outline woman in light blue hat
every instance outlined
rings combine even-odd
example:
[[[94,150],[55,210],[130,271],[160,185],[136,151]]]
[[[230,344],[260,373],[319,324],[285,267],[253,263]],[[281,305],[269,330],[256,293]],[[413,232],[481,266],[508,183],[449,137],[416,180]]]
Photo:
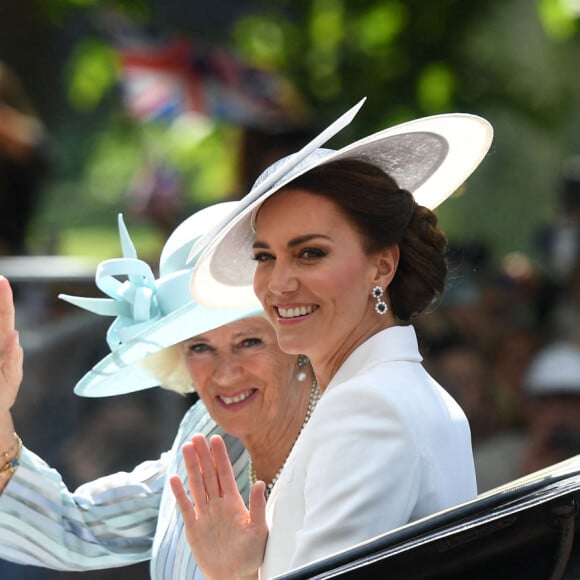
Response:
[[[21,564],[80,571],[119,567],[150,559],[151,578],[165,580],[195,577],[197,567],[186,540],[182,522],[167,482],[170,474],[186,475],[180,448],[195,432],[207,437],[217,434],[223,435],[241,496],[248,497],[249,480],[259,478],[273,485],[299,433],[317,401],[318,387],[306,358],[280,352],[274,331],[259,306],[225,309],[205,308],[192,301],[189,288],[192,264],[187,264],[187,255],[195,239],[230,211],[235,202],[226,202],[202,210],[183,222],[168,239],[160,256],[159,278],[155,278],[149,266],[138,257],[121,218],[119,222],[123,257],[102,262],[97,269],[96,284],[109,298],[90,299],[62,295],[63,299],[96,313],[115,317],[106,335],[111,352],[76,384],[75,393],[89,398],[117,395],[160,385],[182,393],[196,389],[202,400],[191,407],[182,420],[172,448],[156,460],[141,463],[130,473],[117,473],[85,484],[73,492],[67,489],[58,473],[23,445],[15,431],[10,413],[22,378],[22,352],[14,326],[14,309],[9,281],[0,276],[0,558]]]

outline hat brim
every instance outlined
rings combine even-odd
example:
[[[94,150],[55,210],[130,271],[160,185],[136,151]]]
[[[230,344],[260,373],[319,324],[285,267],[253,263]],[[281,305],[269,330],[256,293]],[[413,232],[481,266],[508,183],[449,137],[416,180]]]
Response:
[[[256,185],[248,195],[249,203],[240,203],[217,234],[202,248],[195,246],[200,253],[191,280],[190,289],[195,300],[205,306],[238,308],[259,304],[252,287],[256,263],[251,259],[254,237],[251,225],[252,215],[262,203],[294,179],[315,168],[339,159],[355,159],[365,161],[382,169],[395,179],[400,187],[410,191],[418,204],[434,209],[458,189],[479,165],[492,145],[493,129],[489,122],[479,116],[461,113],[453,113],[422,118],[389,128],[362,139],[339,150],[317,149],[305,156],[297,155],[295,164],[286,162],[284,174],[266,188]]]
[[[261,315],[263,311],[261,307],[253,306],[246,308],[224,310],[208,308],[191,302],[148,327],[145,331],[103,359],[80,379],[74,389],[75,394],[86,397],[104,397],[125,394],[159,386],[159,381],[147,370],[143,363],[147,357],[160,351],[192,337],[244,318]]]

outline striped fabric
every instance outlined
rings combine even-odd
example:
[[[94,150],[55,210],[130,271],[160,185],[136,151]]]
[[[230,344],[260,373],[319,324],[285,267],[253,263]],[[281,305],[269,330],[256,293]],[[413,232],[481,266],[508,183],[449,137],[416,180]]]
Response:
[[[151,578],[155,580],[193,579],[197,569],[185,537],[182,520],[167,481],[168,474],[178,473],[185,480],[185,469],[180,448],[196,431],[207,436],[224,433],[209,416],[202,402],[197,402],[187,413],[181,423],[172,448],[157,460],[144,462],[129,473],[123,472],[101,478],[81,486],[74,493],[68,490],[57,472],[29,450],[23,448],[21,463],[0,497],[0,558],[21,564],[41,566],[54,569],[82,571],[123,566],[150,559]],[[241,493],[247,499],[249,490],[247,453],[238,439],[224,435]]]

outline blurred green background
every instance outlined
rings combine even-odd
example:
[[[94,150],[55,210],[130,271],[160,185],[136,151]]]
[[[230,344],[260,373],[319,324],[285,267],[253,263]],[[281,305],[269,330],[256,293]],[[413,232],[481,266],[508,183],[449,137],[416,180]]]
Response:
[[[537,228],[554,217],[562,164],[580,151],[580,6],[579,0],[309,0],[229,1],[141,0],[23,0],[0,3],[0,58],[18,73],[46,125],[52,169],[30,230],[30,251],[109,258],[120,254],[115,215],[123,211],[140,255],[155,256],[165,235],[148,216],[128,209],[128,191],[147,159],[156,159],[179,176],[182,195],[179,211],[183,218],[196,208],[241,192],[238,172],[241,124],[218,115],[183,115],[145,120],[130,114],[123,99],[122,43],[128,40],[120,23],[130,22],[151,39],[186,39],[196,47],[216,47],[237,55],[246,65],[284,75],[310,112],[308,127],[317,131],[365,95],[368,100],[355,121],[329,144],[336,147],[392,124],[420,116],[456,111],[481,114],[494,124],[496,135],[490,155],[464,188],[438,210],[450,239],[459,244],[475,241],[485,244],[497,258],[513,251],[534,255],[531,240]]]

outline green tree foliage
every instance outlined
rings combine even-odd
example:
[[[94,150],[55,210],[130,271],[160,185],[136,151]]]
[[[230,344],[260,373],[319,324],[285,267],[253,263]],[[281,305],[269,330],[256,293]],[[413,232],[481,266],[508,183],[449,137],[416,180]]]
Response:
[[[74,13],[95,14],[106,5],[129,11],[134,19],[153,25],[163,21],[166,32],[189,35],[200,41],[209,39],[239,53],[250,64],[283,72],[298,88],[315,111],[314,129],[323,126],[363,96],[369,97],[356,122],[333,141],[335,146],[374,130],[415,117],[460,110],[485,115],[495,126],[496,136],[492,153],[464,190],[439,211],[448,232],[461,240],[477,236],[499,251],[527,250],[535,226],[552,215],[560,164],[570,153],[580,151],[580,76],[576,73],[580,60],[579,21],[573,0],[479,0],[472,2],[457,0],[283,0],[246,2],[231,20],[224,4],[224,26],[219,30],[208,30],[201,39],[199,24],[193,20],[166,21],[158,3],[143,1],[48,0],[43,7],[62,20]],[[192,125],[185,132],[174,126],[138,128],[127,135],[137,154],[123,155],[128,140],[119,136],[119,101],[115,99],[116,62],[96,26],[92,33],[82,37],[67,62],[69,100],[78,111],[100,111],[101,127],[94,137],[93,146],[82,165],[80,180],[91,182],[90,191],[109,189],[108,200],[122,201],[123,182],[139,162],[139,152],[154,147],[166,160],[186,174],[191,204],[209,202],[228,194],[234,185],[236,153],[234,127]],[[127,171],[116,171],[114,180],[107,168],[117,165],[125,158]]]

